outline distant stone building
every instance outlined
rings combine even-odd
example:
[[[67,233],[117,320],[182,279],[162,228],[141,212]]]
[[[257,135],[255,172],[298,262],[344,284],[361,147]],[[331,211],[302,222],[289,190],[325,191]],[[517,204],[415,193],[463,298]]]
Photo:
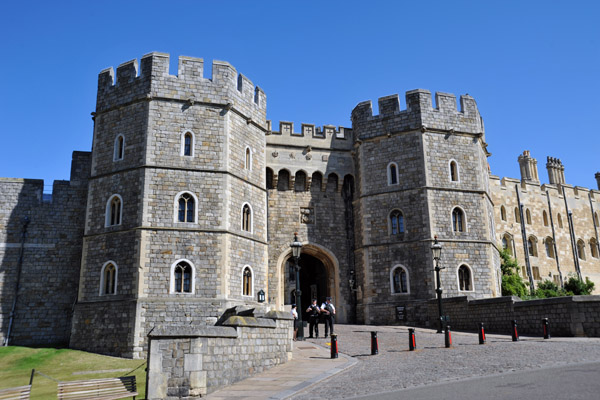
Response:
[[[536,282],[551,278],[559,282],[572,272],[600,283],[600,260],[598,256],[598,203],[600,191],[566,186],[561,162],[549,158],[550,184],[540,186],[535,160],[526,151],[520,158],[522,181],[490,175],[483,123],[473,97],[461,95],[459,111],[454,94],[436,93],[434,108],[430,91],[417,90],[406,92],[406,109],[401,110],[397,94],[379,99],[379,115],[373,115],[371,101],[358,104],[352,112],[352,128],[303,124],[299,128],[284,120],[275,128],[266,118],[266,94],[226,62],[213,61],[211,79],[204,78],[204,60],[180,56],[178,75],[169,75],[169,55],[155,52],[121,65],[100,72],[92,153],[74,152],[71,181],[56,181],[51,197],[43,193],[43,181],[2,178],[0,184],[2,240],[0,269],[1,337],[5,340],[10,326],[10,344],[70,343],[71,347],[131,357],[143,357],[147,334],[154,326],[212,325],[227,307],[246,304],[262,310],[279,309],[295,301],[295,279],[289,245],[296,231],[303,242],[300,279],[303,309],[312,298],[332,297],[338,311],[338,322],[427,324],[427,300],[436,295],[431,246],[436,235],[443,246],[441,265],[444,296],[494,297],[500,295],[499,248],[507,246]],[[523,227],[520,223],[517,192],[523,205]],[[530,259],[525,263],[522,227]],[[257,302],[259,290],[266,294],[266,302]],[[17,281],[20,287],[15,304]]]

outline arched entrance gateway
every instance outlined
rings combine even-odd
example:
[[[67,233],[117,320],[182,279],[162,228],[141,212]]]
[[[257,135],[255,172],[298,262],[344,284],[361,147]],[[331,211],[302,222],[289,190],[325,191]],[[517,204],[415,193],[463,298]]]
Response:
[[[315,244],[303,243],[302,252],[299,262],[300,268],[300,286],[302,293],[301,299],[302,304],[297,306],[299,310],[306,310],[314,297],[317,299],[319,305],[328,297],[332,297],[332,301],[336,308],[336,322],[346,322],[346,315],[347,311],[344,302],[340,295],[339,284],[339,262],[333,253],[324,247]],[[280,255],[278,264],[280,273],[278,304],[289,305],[295,302],[296,277],[291,250],[287,250]]]

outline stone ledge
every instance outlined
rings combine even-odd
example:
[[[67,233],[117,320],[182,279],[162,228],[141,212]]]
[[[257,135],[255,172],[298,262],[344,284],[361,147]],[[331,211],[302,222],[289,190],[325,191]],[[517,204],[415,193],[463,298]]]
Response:
[[[170,326],[164,327],[161,326],[151,331],[148,336],[153,338],[164,337],[217,337],[236,338],[238,337],[237,330],[233,327],[216,326],[194,327],[181,327],[177,326],[171,327]]]
[[[267,318],[275,320],[290,320],[294,319],[290,312],[272,310],[268,312],[263,316],[260,318]]]
[[[266,318],[260,318],[245,316],[234,315],[228,318],[222,325],[232,327],[243,327],[266,328],[275,329],[277,326],[276,322],[272,319]]]

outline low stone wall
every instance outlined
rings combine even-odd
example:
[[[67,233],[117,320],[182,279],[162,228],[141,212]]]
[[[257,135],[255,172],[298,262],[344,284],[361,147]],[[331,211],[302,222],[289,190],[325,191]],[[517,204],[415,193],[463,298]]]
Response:
[[[473,331],[477,329],[479,323],[484,322],[487,332],[511,334],[511,320],[517,320],[519,334],[542,335],[542,326],[541,321],[544,317],[549,319],[550,331],[553,336],[577,336],[600,337],[600,296],[575,296],[523,301],[516,297],[511,296],[478,300],[470,300],[465,296],[443,299],[443,312],[450,317],[450,323],[451,329]],[[430,326],[435,327],[438,320],[438,307],[436,299],[428,301],[428,311],[430,322]]]
[[[291,359],[292,351],[292,316],[285,312],[272,311],[260,317],[234,315],[230,317],[220,326],[188,327],[158,327],[149,334],[149,351],[147,385],[147,400],[167,399],[195,399],[276,365],[284,363]]]

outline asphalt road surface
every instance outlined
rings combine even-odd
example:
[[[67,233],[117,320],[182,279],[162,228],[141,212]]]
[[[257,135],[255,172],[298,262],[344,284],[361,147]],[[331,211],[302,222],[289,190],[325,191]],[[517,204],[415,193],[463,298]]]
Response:
[[[412,388],[369,396],[354,397],[354,399],[399,400],[405,399],[416,400],[447,400],[459,399],[464,400],[536,399],[551,400],[557,399],[574,400],[591,400],[600,399],[600,362],[564,366],[500,374],[486,377],[480,377],[445,383],[440,383],[424,387]]]

